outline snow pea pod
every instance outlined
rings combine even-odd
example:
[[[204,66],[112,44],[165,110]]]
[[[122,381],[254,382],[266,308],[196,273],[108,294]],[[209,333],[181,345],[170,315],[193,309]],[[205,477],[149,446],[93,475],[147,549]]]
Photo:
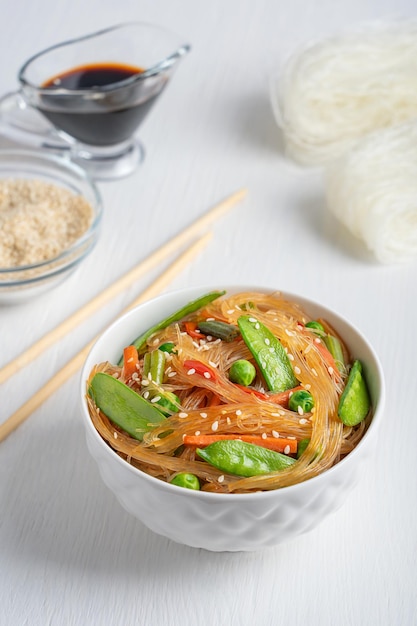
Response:
[[[165,420],[165,416],[153,405],[148,402],[132,389],[119,380],[110,375],[103,372],[99,372],[94,375],[89,385],[88,394],[94,401],[97,407],[115,424],[134,438],[139,440],[143,440],[143,434],[160,423]]]
[[[215,291],[204,295],[190,302],[178,310],[162,320],[137,337],[132,343],[137,349],[139,353],[149,337],[154,333],[167,327],[171,324],[181,320],[181,319],[203,307],[225,294],[225,291]],[[119,360],[118,365],[123,365],[123,357]]]
[[[371,407],[371,403],[368,390],[365,379],[363,375],[363,369],[360,360],[355,360],[350,371],[346,385],[339,402],[338,413],[339,417],[344,424],[348,426],[354,426],[360,423],[367,415]]]
[[[197,448],[196,452],[201,458],[221,471],[232,474],[245,477],[267,474],[277,471],[283,470],[295,463],[295,459],[285,455],[266,448],[239,440],[220,440],[209,445],[203,449]]]
[[[269,329],[255,318],[251,316],[239,316],[238,323],[243,339],[256,361],[264,377],[270,391],[277,393],[296,387],[298,382],[293,372],[290,361],[281,343]]]

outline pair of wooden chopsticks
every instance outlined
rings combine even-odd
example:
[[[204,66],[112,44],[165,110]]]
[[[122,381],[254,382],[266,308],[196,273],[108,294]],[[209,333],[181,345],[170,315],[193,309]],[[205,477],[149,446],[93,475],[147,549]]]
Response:
[[[0,384],[36,358],[45,350],[71,331],[79,324],[153,268],[172,253],[177,251],[246,196],[247,190],[241,189],[216,205],[191,224],[97,296],[34,344],[22,354],[0,369]],[[13,431],[25,420],[51,395],[80,368],[97,337],[95,337],[38,391],[0,426],[0,441],[4,440]],[[207,243],[211,237],[211,232],[199,238],[187,249],[147,288],[125,309],[123,313],[160,293],[195,256]]]

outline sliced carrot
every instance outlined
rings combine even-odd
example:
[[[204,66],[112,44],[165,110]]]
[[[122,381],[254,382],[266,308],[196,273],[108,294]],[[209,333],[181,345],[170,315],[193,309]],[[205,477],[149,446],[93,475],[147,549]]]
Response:
[[[239,440],[256,445],[260,446],[279,452],[284,452],[287,454],[295,454],[297,451],[297,440],[282,437],[274,437],[268,436],[265,438],[259,435],[242,434],[221,434],[217,435],[185,435],[183,438],[183,444],[186,445],[200,447],[205,447],[217,441],[226,440]]]
[[[184,323],[185,330],[190,337],[200,339],[204,337],[204,336],[197,328],[197,322],[188,321]]]
[[[139,362],[138,351],[134,345],[130,345],[125,347],[123,353],[123,366],[122,375],[125,380],[131,378],[133,373],[138,373],[138,368]]]

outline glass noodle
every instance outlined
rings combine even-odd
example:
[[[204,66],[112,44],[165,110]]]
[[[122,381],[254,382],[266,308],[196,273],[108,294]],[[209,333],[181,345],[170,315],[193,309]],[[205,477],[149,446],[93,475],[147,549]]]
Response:
[[[144,435],[143,441],[136,440],[116,426],[97,407],[91,397],[87,395],[89,411],[95,428],[112,449],[129,463],[150,475],[168,482],[179,472],[188,472],[199,476],[202,490],[229,493],[242,493],[263,490],[271,490],[299,483],[317,475],[330,468],[354,448],[363,435],[369,423],[370,416],[356,427],[347,427],[337,418],[338,403],[345,384],[348,368],[341,372],[329,366],[320,349],[321,338],[304,326],[312,318],[295,303],[287,300],[278,293],[243,292],[224,296],[186,317],[186,322],[212,318],[235,325],[241,315],[253,315],[277,337],[286,350],[299,384],[309,390],[315,401],[311,413],[301,414],[271,400],[258,397],[230,381],[227,372],[236,359],[246,359],[254,362],[254,358],[241,337],[230,342],[208,337],[201,339],[190,336],[184,329],[184,319],[154,334],[147,340],[147,348],[154,349],[169,341],[176,345],[175,353],[168,355],[163,386],[164,390],[174,392],[180,399],[180,409]],[[309,445],[297,461],[288,468],[267,474],[243,478],[217,469],[197,456],[195,446],[183,445],[184,435],[235,435],[254,434],[265,437],[309,439]],[[89,382],[97,372],[104,372],[120,379],[143,396],[148,382],[141,383],[141,368],[137,375],[125,381],[123,377],[123,366],[105,362],[95,366],[90,375]],[[201,375],[192,375],[183,362],[191,359],[200,361],[216,373],[215,378],[206,378]],[[265,382],[259,370],[251,388],[269,396]],[[340,336],[346,363],[351,363],[351,357]],[[338,336],[325,320],[320,320],[328,333]],[[211,406],[213,398],[222,403]]]

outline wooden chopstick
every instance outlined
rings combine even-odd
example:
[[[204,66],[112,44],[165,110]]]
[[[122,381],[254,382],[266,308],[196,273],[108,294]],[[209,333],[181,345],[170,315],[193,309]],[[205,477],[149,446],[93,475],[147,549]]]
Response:
[[[224,214],[237,203],[244,198],[247,193],[247,189],[241,189],[221,201],[192,223],[181,232],[159,248],[144,260],[99,294],[68,318],[33,344],[22,353],[0,369],[0,385],[11,376],[36,358],[44,351],[75,328],[79,324],[108,302],[130,286],[172,253],[177,251],[204,229]]]
[[[0,426],[0,443],[11,433],[24,421],[51,395],[82,366],[92,346],[100,335],[98,335],[88,343],[88,344],[54,375],[25,403],[2,424]],[[209,233],[200,238],[194,243],[173,262],[168,269],[161,273],[153,283],[147,288],[122,312],[125,313],[139,304],[154,297],[162,291],[185,267],[202,249],[208,242],[213,234]]]

